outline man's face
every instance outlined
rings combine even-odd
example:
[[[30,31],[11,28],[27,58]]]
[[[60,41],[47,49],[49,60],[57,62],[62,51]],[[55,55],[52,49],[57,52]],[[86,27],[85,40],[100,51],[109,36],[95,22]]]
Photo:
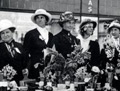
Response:
[[[114,38],[118,38],[120,33],[120,31],[117,27],[113,27],[110,32],[110,35],[111,33],[113,37],[114,35]]]

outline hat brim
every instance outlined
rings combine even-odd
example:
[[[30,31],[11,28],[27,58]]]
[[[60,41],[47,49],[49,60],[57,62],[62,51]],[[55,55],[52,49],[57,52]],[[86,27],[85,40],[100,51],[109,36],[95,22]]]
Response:
[[[61,23],[72,21],[77,22],[79,20],[77,19],[70,19],[70,20],[58,21]]]
[[[43,13],[39,14],[35,14],[31,16],[31,18],[32,22],[36,24],[35,17],[39,15],[46,15],[44,16],[48,17],[47,25],[49,22],[50,24],[50,22],[52,18],[50,14],[49,13],[41,14]]]
[[[79,20],[77,19],[71,19],[73,20],[68,20],[60,21],[58,22],[61,27],[63,27],[63,23],[71,21],[74,21],[75,23]]]
[[[110,33],[111,29],[114,28],[118,28],[120,32],[120,26],[114,26],[116,25],[109,27],[108,29],[108,33]]]
[[[0,31],[1,32],[7,29],[10,29],[13,33],[15,31],[16,27],[14,26],[9,27],[1,28]]]
[[[84,21],[86,22],[82,22],[80,26],[80,30],[81,29],[87,24],[92,23],[93,24],[93,28],[95,28],[97,25],[98,24],[94,21]]]

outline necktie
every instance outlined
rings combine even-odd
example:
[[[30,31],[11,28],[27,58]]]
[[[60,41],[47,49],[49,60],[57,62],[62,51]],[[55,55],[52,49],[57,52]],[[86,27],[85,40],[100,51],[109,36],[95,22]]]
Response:
[[[12,57],[14,57],[15,54],[14,45],[13,43],[9,44],[5,43],[6,46]]]

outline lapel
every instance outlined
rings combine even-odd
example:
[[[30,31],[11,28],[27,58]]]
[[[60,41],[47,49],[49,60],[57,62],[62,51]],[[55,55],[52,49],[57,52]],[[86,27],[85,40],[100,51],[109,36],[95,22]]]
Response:
[[[95,49],[94,42],[91,40],[90,39],[89,46],[88,50],[90,53],[93,48],[91,47],[94,47]]]
[[[36,32],[39,38],[44,44],[46,46],[48,46],[52,38],[51,39],[51,35],[52,34],[48,33],[48,41],[46,45],[46,43],[42,37],[41,36],[40,32],[36,29]]]
[[[36,32],[35,30],[36,34],[34,34],[37,38],[38,36],[38,38],[42,43],[43,41],[43,45],[47,45],[46,44],[43,38],[42,38],[40,33],[36,27]]]
[[[7,57],[7,55],[9,59],[10,58],[9,60],[13,60],[13,58],[11,54],[8,50],[4,42],[3,45],[4,55],[2,55]]]
[[[49,45],[52,39],[52,34],[48,33],[48,40],[47,45]]]

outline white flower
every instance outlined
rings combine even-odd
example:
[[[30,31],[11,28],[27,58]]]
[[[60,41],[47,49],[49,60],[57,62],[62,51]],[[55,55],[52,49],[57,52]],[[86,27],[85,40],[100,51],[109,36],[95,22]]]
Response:
[[[39,34],[39,39],[44,40],[44,38],[40,35]]]
[[[105,47],[109,49],[111,46],[111,48],[115,48],[115,42],[114,44],[112,37],[111,39],[110,35],[106,35],[108,36],[104,38],[103,43],[103,44],[107,46]]]
[[[109,90],[111,89],[110,84],[109,83],[105,83],[104,89],[105,88]]]
[[[15,49],[17,53],[21,54],[20,50],[16,47],[17,48],[13,48]]]
[[[86,78],[85,77],[84,82],[89,82],[91,78]]]
[[[5,77],[9,80],[11,80],[14,76],[15,75],[18,73],[13,69],[13,67],[8,64],[9,65],[4,66],[1,72],[2,72],[4,77]]]
[[[100,70],[97,66],[93,66],[92,69],[93,72],[98,73],[100,72]]]
[[[114,76],[114,79],[118,80],[118,77],[116,76]]]
[[[92,77],[91,76],[91,74],[87,72],[87,68],[85,67],[82,67],[78,68],[75,74],[74,73],[75,77],[83,79],[88,78]]]

